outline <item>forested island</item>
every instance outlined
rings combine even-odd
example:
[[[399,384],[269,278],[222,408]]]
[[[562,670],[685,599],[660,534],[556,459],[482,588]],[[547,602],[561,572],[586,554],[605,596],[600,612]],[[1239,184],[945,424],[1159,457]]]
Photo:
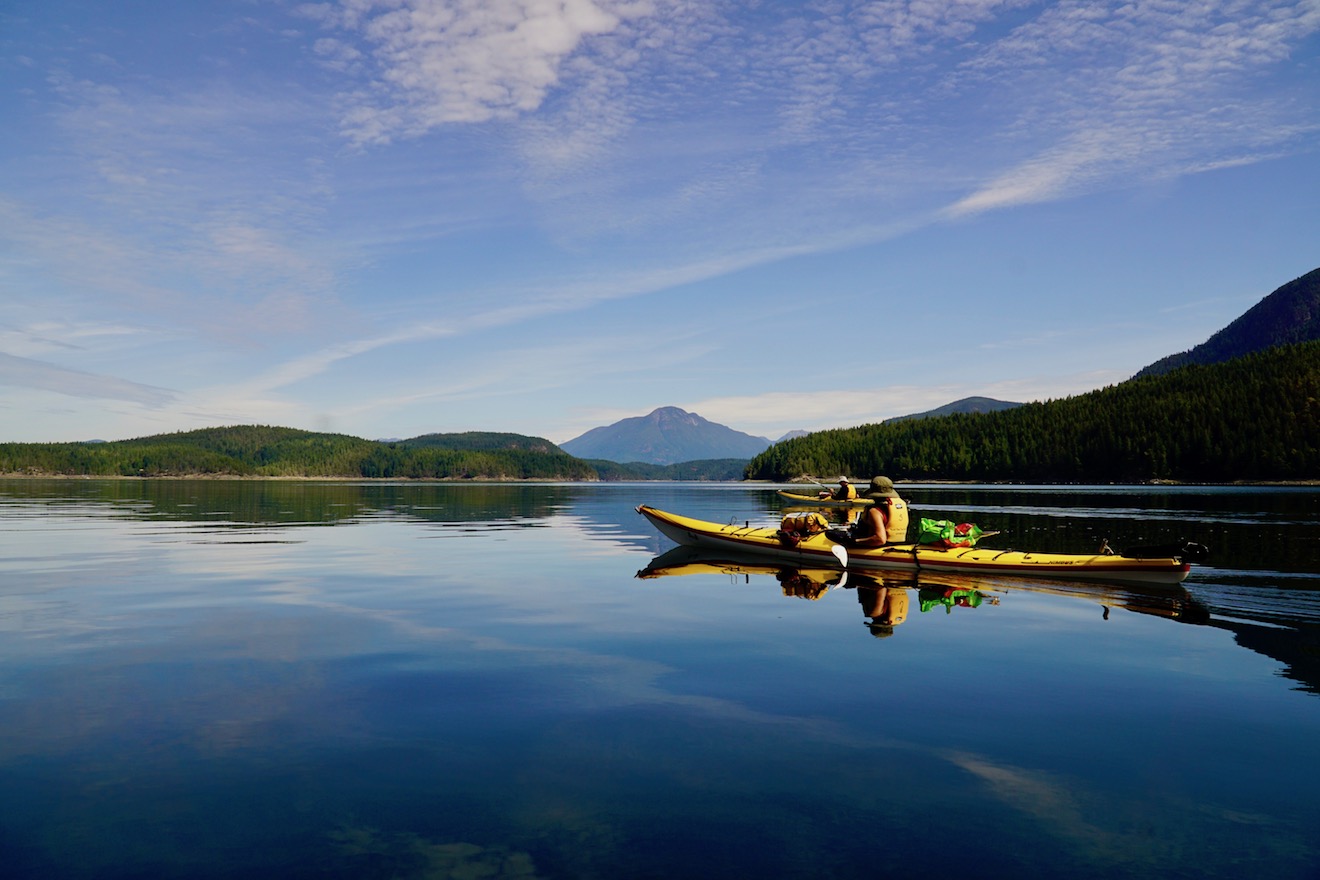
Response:
[[[821,474],[887,475],[899,480],[1077,483],[1320,481],[1320,341],[1272,348],[1221,364],[1185,366],[1162,375],[1141,377],[1087,394],[995,412],[946,415],[823,431],[782,441],[751,460],[725,459],[658,465],[577,459],[543,438],[501,433],[430,434],[406,440],[382,441],[271,426],[242,426],[206,429],[111,442],[0,443],[0,473],[13,476],[321,478],[419,480],[762,480],[782,482]]]

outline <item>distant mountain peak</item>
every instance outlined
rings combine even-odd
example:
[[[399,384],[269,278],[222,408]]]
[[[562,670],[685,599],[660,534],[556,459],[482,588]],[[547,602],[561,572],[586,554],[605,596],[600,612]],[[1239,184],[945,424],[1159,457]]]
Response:
[[[561,449],[579,458],[612,461],[621,463],[636,462],[665,465],[688,461],[715,459],[749,459],[772,445],[768,439],[743,433],[673,406],[663,406],[644,416],[627,418],[613,424],[592,429],[572,440],[560,444]]]
[[[713,424],[699,416],[674,406],[658,407],[644,418],[661,423],[670,423],[696,425],[704,423]]]

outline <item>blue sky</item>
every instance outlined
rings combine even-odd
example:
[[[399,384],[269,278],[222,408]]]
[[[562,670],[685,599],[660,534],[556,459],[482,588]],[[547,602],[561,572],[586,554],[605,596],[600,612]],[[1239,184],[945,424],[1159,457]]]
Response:
[[[1320,0],[1086,0],[829,0],[814,3],[663,0],[350,0],[320,3],[8,0],[0,10],[0,442],[118,439],[208,426],[263,423],[381,438],[467,430],[519,432],[564,442],[591,428],[672,404],[757,436],[862,424],[978,395],[1025,402],[1068,396],[1122,381],[1153,360],[1199,344],[1275,288],[1320,264]]]

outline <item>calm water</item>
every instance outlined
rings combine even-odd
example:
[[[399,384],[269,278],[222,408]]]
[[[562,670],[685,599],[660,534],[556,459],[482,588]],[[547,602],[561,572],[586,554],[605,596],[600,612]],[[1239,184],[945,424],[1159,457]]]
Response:
[[[971,521],[1004,532],[987,546],[1074,551],[1183,537],[1209,545],[1213,557],[1179,590],[1156,593],[1009,579],[830,583],[838,573],[663,568],[671,545],[632,510],[639,502],[717,521],[777,522],[782,503],[767,486],[676,484],[465,486],[247,482],[0,481],[0,874],[8,878],[224,877],[513,878],[994,876],[1313,878],[1320,876],[1320,490],[906,487],[915,515]],[[909,603],[897,625],[867,625],[878,585]]]

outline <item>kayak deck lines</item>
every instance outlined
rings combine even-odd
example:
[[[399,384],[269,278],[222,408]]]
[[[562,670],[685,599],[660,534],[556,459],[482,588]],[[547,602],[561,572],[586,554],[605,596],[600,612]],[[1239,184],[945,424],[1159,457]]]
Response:
[[[923,570],[970,573],[980,572],[1142,583],[1179,584],[1187,577],[1191,564],[1175,555],[1147,558],[1100,554],[1066,554],[977,547],[941,547],[927,544],[906,543],[872,547],[847,547],[847,567],[859,569]],[[835,543],[824,533],[811,535],[791,546],[781,542],[777,528],[746,525],[722,525],[639,505],[636,509],[660,532],[680,545],[734,551],[804,565],[843,567],[834,555]]]

